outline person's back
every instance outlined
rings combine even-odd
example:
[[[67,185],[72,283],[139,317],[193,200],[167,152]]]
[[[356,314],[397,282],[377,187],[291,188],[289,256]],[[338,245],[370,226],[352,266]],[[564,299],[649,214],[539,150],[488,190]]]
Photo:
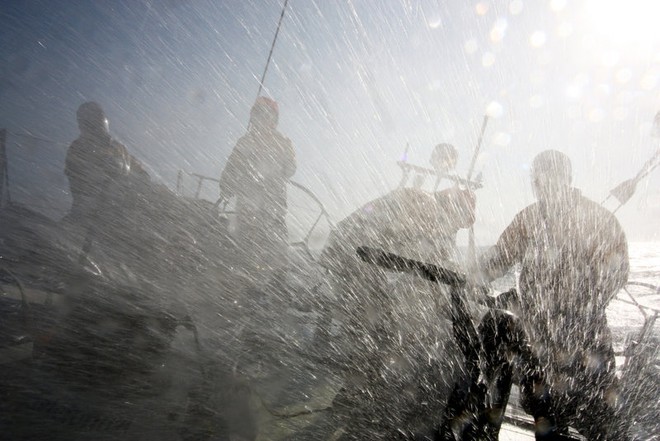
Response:
[[[417,188],[401,188],[365,204],[340,222],[330,236],[319,262],[329,270],[329,279],[339,299],[338,315],[345,325],[350,338],[350,352],[347,356],[344,387],[335,402],[338,411],[343,411],[345,439],[391,439],[395,433],[413,433],[429,431],[441,414],[449,391],[445,388],[457,364],[455,359],[445,353],[450,337],[446,300],[448,294],[434,285],[410,275],[397,275],[395,279],[382,268],[362,262],[355,253],[358,246],[370,246],[410,258],[427,261],[440,261],[449,266],[454,255],[456,232],[473,221],[473,199],[462,190],[454,188],[432,194]]]
[[[520,258],[521,268],[519,287],[522,294],[521,298],[522,316],[535,340],[542,342],[547,348],[548,365],[556,368],[561,364],[558,359],[573,358],[608,335],[605,308],[610,299],[626,282],[627,264],[627,248],[624,235],[616,219],[606,210],[581,195],[578,190],[574,190],[557,210],[548,211],[539,203],[532,205],[522,213],[526,224],[535,226],[522,241],[526,251]]]
[[[234,192],[240,200],[240,205],[248,204],[248,209],[266,212],[269,205],[278,210],[286,212],[287,203],[286,198],[286,183],[295,170],[295,163],[290,159],[291,141],[275,130],[265,132],[251,131],[239,139],[235,148],[235,155],[240,155],[243,170],[235,170],[242,173],[235,177]],[[282,212],[276,215],[282,216]],[[230,173],[229,169],[225,170]]]
[[[220,187],[221,197],[228,199],[236,196],[236,233],[237,241],[245,258],[242,263],[246,270],[259,277],[272,273],[281,273],[286,266],[288,245],[288,234],[286,222],[287,206],[287,182],[296,170],[295,153],[291,141],[276,130],[279,114],[277,103],[261,96],[251,110],[251,118],[248,133],[239,139],[229,158],[220,178]]]
[[[519,316],[530,345],[543,373],[550,395],[554,395],[552,405],[560,424],[575,424],[585,435],[606,439],[619,429],[609,424],[615,409],[608,400],[608,391],[615,391],[614,358],[605,313],[606,306],[619,289],[626,283],[629,269],[626,239],[620,225],[611,213],[581,195],[579,191],[571,187],[571,167],[567,156],[555,151],[546,151],[535,157],[532,173],[534,190],[538,201],[518,213],[499,238],[497,243],[482,259],[482,266],[490,278],[497,278],[517,264],[521,266],[519,281]],[[523,396],[527,410],[536,417],[543,400],[529,389],[531,395]],[[586,406],[602,410],[602,414],[581,414],[579,406]]]

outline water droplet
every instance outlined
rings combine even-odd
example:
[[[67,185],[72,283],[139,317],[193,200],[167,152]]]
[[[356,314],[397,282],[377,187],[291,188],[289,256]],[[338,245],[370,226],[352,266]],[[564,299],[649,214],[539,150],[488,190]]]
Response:
[[[550,9],[555,12],[560,12],[566,7],[567,1],[568,0],[551,0],[550,3]]]
[[[615,73],[615,77],[616,81],[622,84],[624,84],[630,81],[631,80],[633,75],[631,70],[627,68],[621,68]]]
[[[482,65],[485,67],[491,67],[495,62],[495,56],[493,53],[489,52],[485,52],[482,57]]]
[[[502,116],[503,114],[503,107],[500,103],[496,101],[493,101],[488,104],[486,111],[487,115],[494,118],[498,118]]]
[[[478,49],[478,44],[476,40],[474,39],[470,39],[465,42],[464,49],[467,54],[471,54],[475,53]]]
[[[487,2],[480,2],[475,5],[475,10],[477,14],[481,16],[485,15],[488,11],[490,6]]]
[[[545,32],[541,31],[534,31],[530,37],[530,44],[531,46],[536,48],[541,47],[546,43],[546,36]]]
[[[509,145],[511,141],[511,136],[509,133],[503,132],[497,132],[493,137],[493,144],[504,147]]]
[[[505,35],[508,24],[507,20],[503,18],[499,18],[495,23],[492,28],[490,32],[490,38],[493,43],[498,43],[502,41]]]
[[[510,2],[509,7],[509,12],[513,15],[517,15],[521,13],[524,7],[523,4],[524,3],[520,0],[514,0]]]
[[[588,118],[590,122],[596,123],[600,122],[604,119],[605,113],[602,108],[594,108],[589,111]]]
[[[646,72],[640,81],[640,87],[644,90],[650,91],[656,88],[658,84],[658,72],[653,70],[649,70],[651,71]]]
[[[534,108],[538,108],[542,107],[545,103],[545,98],[541,95],[537,95],[530,96],[529,103],[530,107]]]
[[[442,25],[442,21],[441,17],[437,17],[430,20],[429,21],[429,27],[432,29],[437,29],[441,27]]]
[[[565,38],[569,36],[573,33],[574,28],[572,24],[568,22],[562,22],[557,28],[557,36],[561,38]]]

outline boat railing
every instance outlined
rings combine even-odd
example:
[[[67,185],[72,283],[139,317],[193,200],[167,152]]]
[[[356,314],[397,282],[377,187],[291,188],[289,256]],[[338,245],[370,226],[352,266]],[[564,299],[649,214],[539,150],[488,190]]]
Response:
[[[642,282],[629,281],[625,287],[620,291],[616,298],[617,301],[635,306],[644,319],[641,328],[638,332],[633,333],[626,338],[623,349],[615,354],[620,357],[624,357],[624,362],[621,368],[621,374],[624,378],[639,372],[650,363],[658,363],[658,360],[652,360],[645,356],[647,343],[653,338],[654,327],[660,314],[660,287],[650,283]],[[648,290],[651,294],[639,297],[632,292],[632,287],[637,288],[642,288]],[[651,304],[652,300],[658,304]]]
[[[455,174],[441,174],[437,171],[432,169],[410,163],[401,159],[397,164],[402,169],[402,177],[397,188],[402,188],[406,186],[411,177],[412,177],[413,186],[416,185],[422,186],[427,177],[435,178],[435,181],[433,185],[433,190],[436,191],[442,179],[447,179],[455,184],[470,188],[474,190],[482,188],[483,186],[481,175],[478,175],[476,179],[472,180],[468,180]],[[419,182],[415,182],[417,178],[420,178]]]
[[[306,231],[301,240],[291,243],[290,246],[302,248],[308,255],[312,256],[309,244],[313,234],[324,218],[330,228],[334,230],[334,224],[329,213],[320,199],[308,188],[302,184],[292,180],[288,181],[289,186],[296,189],[304,194],[316,205],[318,212],[312,223],[310,228]],[[180,169],[177,174],[176,193],[180,196],[184,196],[185,192],[184,184],[185,176],[193,177],[194,183],[194,199],[200,199],[205,185],[210,182],[214,184],[219,188],[220,179],[196,173],[190,172]],[[234,211],[227,210],[227,202],[221,194],[213,207],[220,208],[220,214],[227,215],[234,214]]]

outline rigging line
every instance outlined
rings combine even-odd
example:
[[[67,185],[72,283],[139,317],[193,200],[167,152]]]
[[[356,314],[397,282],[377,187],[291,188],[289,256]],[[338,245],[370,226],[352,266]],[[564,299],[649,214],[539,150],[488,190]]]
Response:
[[[257,95],[257,99],[259,97],[263,88],[264,83],[265,79],[270,63],[274,49],[279,33],[288,3],[288,0],[285,0],[278,23],[277,27],[270,49],[264,70],[260,80],[259,87]]]

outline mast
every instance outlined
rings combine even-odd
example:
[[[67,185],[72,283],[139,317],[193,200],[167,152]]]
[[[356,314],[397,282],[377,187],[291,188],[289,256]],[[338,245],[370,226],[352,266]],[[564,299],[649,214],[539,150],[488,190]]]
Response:
[[[267,59],[265,67],[261,77],[257,94],[256,99],[260,96],[265,80],[266,75],[269,67],[272,56],[282,23],[289,0],[285,0],[283,6],[278,22],[276,30],[270,49]]]

